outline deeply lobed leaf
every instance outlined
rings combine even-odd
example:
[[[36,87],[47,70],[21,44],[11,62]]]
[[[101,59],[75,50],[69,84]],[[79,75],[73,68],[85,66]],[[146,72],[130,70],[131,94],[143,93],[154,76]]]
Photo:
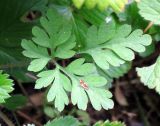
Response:
[[[50,85],[51,85],[51,86],[48,92],[47,97],[48,101],[50,102],[54,100],[55,100],[55,107],[58,108],[59,111],[62,111],[64,109],[65,105],[68,105],[69,103],[69,101],[66,91],[70,91],[71,90],[71,86],[70,81],[65,75],[61,73],[59,69],[54,69],[56,70],[52,70],[44,71],[37,75],[41,78],[36,81],[36,85],[35,88],[37,89],[41,89],[42,87],[46,87]]]
[[[131,27],[128,25],[123,25],[117,28],[116,27],[116,26],[112,24],[108,24],[104,23],[98,28],[96,26],[92,26],[88,29],[86,43],[86,49],[81,52],[82,53],[86,53],[92,56],[93,59],[98,66],[103,69],[109,69],[109,67],[110,65],[116,67],[120,66],[120,65],[125,63],[127,61],[131,61],[133,60],[135,56],[134,51],[139,53],[145,51],[145,46],[147,46],[151,44],[151,37],[148,35],[143,35],[143,34],[142,30],[136,30],[132,32],[131,31]]]
[[[50,70],[41,72],[38,76],[40,78],[36,81],[36,85],[35,88],[38,89],[51,85],[51,87],[48,92],[47,97],[48,101],[54,101],[55,103],[55,107],[60,111],[64,110],[65,105],[69,105],[69,100],[67,95],[67,91],[71,92],[71,96],[72,102],[75,106],[77,104],[79,109],[86,110],[88,102],[88,95],[93,106],[96,110],[100,110],[102,108],[106,109],[110,109],[113,108],[113,102],[110,98],[112,97],[112,94],[108,91],[104,89],[103,90],[103,86],[107,84],[107,80],[105,78],[98,75],[93,74],[95,70],[95,66],[93,64],[89,63],[84,63],[85,60],[82,58],[76,60],[72,62],[65,68],[63,68],[57,64],[55,70]]]
[[[91,102],[91,103],[96,110],[101,110],[99,109],[103,108],[107,110],[113,108],[113,102],[110,98],[112,97],[112,94],[108,91],[104,89],[103,90],[103,86],[107,84],[107,80],[101,76],[92,74],[95,68],[94,68],[93,64],[83,64],[84,63],[84,59],[79,59],[73,62],[66,68],[69,73],[72,73],[69,76],[72,82],[72,89],[71,96],[72,102],[75,106],[77,104],[79,109],[86,110],[88,101],[88,96]],[[88,65],[87,69],[85,69],[85,66]],[[74,72],[72,69],[69,68],[74,68]],[[77,64],[77,67],[75,67],[75,64]],[[86,72],[88,73],[86,76]],[[90,65],[90,67],[88,66]],[[92,66],[92,70],[91,68]],[[82,69],[79,69],[80,68]]]
[[[32,32],[34,36],[32,39],[33,40],[22,40],[22,47],[26,50],[22,53],[27,57],[35,59],[30,63],[30,64],[28,68],[29,71],[32,71],[37,72],[42,70],[48,63],[51,59],[56,58],[60,58],[64,59],[72,57],[75,53],[76,52],[72,50],[75,46],[76,45],[75,41],[75,37],[72,33],[72,25],[71,25],[69,20],[67,21],[63,19],[63,16],[62,16],[56,11],[52,9],[49,9],[47,12],[46,17],[42,17],[41,20],[41,24],[43,27],[43,28],[36,26],[33,28]]]

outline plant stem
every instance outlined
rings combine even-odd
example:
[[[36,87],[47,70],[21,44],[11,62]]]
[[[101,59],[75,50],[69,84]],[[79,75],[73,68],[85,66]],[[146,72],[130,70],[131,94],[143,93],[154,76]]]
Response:
[[[37,80],[38,78],[30,73],[26,73],[26,77],[27,76],[34,80]]]
[[[23,93],[28,99],[29,101],[33,106],[34,107],[36,108],[36,106],[32,101],[30,98],[30,97],[24,88],[22,84],[18,81],[19,82],[17,82],[20,88]]]
[[[1,111],[0,112],[0,118],[9,126],[15,126],[11,120]]]
[[[144,33],[145,33],[153,26],[153,22],[150,22],[146,28],[145,27]]]
[[[150,126],[150,125],[146,117],[143,109],[139,100],[138,95],[137,97],[136,93],[134,93],[134,96],[136,100],[137,104],[140,114],[141,117],[144,123],[144,126]]]
[[[17,111],[17,115],[18,114],[25,119],[35,124],[37,125],[35,126],[42,126],[42,124],[33,119],[24,113],[20,111]]]
[[[21,126],[19,121],[18,120],[18,119],[14,111],[12,112],[15,119],[18,126]]]

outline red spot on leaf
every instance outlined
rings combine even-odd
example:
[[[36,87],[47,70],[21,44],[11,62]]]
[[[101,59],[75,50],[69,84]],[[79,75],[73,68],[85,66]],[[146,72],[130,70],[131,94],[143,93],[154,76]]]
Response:
[[[86,90],[90,89],[89,88],[87,84],[82,80],[80,80],[80,86]]]

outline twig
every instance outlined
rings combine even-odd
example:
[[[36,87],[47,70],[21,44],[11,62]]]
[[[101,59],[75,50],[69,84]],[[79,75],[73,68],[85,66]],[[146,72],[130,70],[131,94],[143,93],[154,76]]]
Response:
[[[31,79],[35,80],[39,79],[37,77],[29,73],[26,73],[26,76],[30,77]]]
[[[30,12],[32,19],[35,19],[36,17],[36,16],[33,11]]]
[[[25,62],[19,62],[21,63],[11,64],[13,63],[1,65],[0,64],[0,68],[3,69],[13,68],[17,68],[18,67],[19,68],[27,66],[27,63]]]
[[[66,65],[65,60],[62,60],[62,66],[65,67]]]
[[[12,113],[16,121],[17,125],[17,126],[21,126],[19,121],[17,117],[15,112],[13,111]]]
[[[150,126],[150,125],[146,117],[143,109],[141,105],[138,97],[136,93],[134,93],[134,96],[136,100],[138,109],[139,109],[140,115],[144,123],[144,126]]]
[[[20,111],[17,111],[17,114],[20,114],[18,115],[29,121],[30,122],[34,123],[36,126],[42,126],[42,124],[35,120],[30,117],[24,113]]]
[[[145,29],[144,32],[145,33],[152,27],[154,23],[152,22],[150,22]]]
[[[36,105],[33,103],[28,94],[21,83],[18,81],[17,82],[18,84],[23,93],[28,99],[31,104],[36,108]]]
[[[129,81],[118,81],[118,85],[120,86],[124,86],[130,84],[136,84],[140,82],[138,78],[134,79],[133,79],[128,82]],[[117,86],[115,85],[111,86],[113,87]]]
[[[0,112],[0,118],[9,126],[15,126],[11,120],[1,111]]]

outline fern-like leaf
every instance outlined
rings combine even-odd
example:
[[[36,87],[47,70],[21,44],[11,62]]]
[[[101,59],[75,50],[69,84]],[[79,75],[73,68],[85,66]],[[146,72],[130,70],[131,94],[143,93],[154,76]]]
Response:
[[[78,59],[70,64],[66,69],[69,72],[67,73],[71,73],[69,76],[72,82],[72,89],[71,96],[72,102],[74,105],[77,104],[79,109],[86,110],[88,101],[88,95],[92,105],[96,110],[101,110],[99,109],[103,108],[107,110],[113,108],[114,103],[113,102],[110,98],[112,97],[112,95],[110,91],[104,89],[103,86],[107,84],[107,80],[101,76],[92,74],[94,70],[94,68],[93,64],[84,64],[84,59]],[[88,67],[84,67],[88,65]],[[78,77],[79,76],[81,77]]]
[[[132,32],[131,31],[131,26],[127,25],[123,25],[117,28],[116,27],[112,22],[112,24],[108,24],[105,23],[101,24],[99,28],[95,27],[97,26],[91,26],[88,30],[86,40],[86,49],[81,52],[82,53],[86,53],[92,56],[93,59],[98,66],[103,69],[109,69],[110,64],[111,65],[116,67],[119,66],[127,61],[131,61],[133,60],[135,56],[134,51],[137,52],[144,52],[145,50],[145,46],[147,46],[151,44],[151,37],[148,35],[143,35],[143,31],[141,30],[136,30]]]
[[[34,59],[30,64],[28,68],[29,71],[32,71],[37,72],[42,70],[47,64],[51,59],[56,58],[60,58],[64,59],[72,57],[75,53],[76,52],[71,49],[74,48],[76,44],[74,35],[72,33],[72,25],[71,25],[69,20],[64,20],[62,16],[56,11],[52,9],[49,9],[47,12],[46,17],[42,17],[41,20],[41,24],[43,28],[36,26],[33,28],[32,32],[34,36],[32,39],[33,40],[22,40],[22,47],[26,50],[22,53],[27,57]]]
[[[75,106],[77,104],[79,109],[86,110],[88,102],[88,95],[93,106],[96,110],[100,110],[102,107],[107,110],[113,108],[113,102],[110,98],[112,97],[112,94],[108,91],[103,88],[103,86],[107,84],[107,80],[105,78],[98,75],[92,74],[95,70],[95,68],[93,64],[89,63],[84,63],[85,60],[82,58],[76,60],[71,63],[65,68],[62,67],[57,64],[56,63],[56,68],[57,69],[53,70],[44,71],[39,74],[38,75],[39,79],[36,81],[36,85],[35,88],[38,89],[51,85],[51,87],[48,92],[47,97],[48,101],[55,101],[55,107],[60,111],[64,110],[65,105],[68,105],[69,101],[69,99],[67,95],[67,91],[71,92],[71,96],[72,102]]]
[[[56,70],[52,70],[44,71],[37,75],[41,78],[36,81],[36,85],[35,88],[37,89],[41,89],[42,87],[46,87],[50,85],[51,85],[51,89],[50,87],[49,91],[47,95],[47,98],[49,102],[55,100],[55,107],[58,108],[59,111],[62,111],[63,110],[65,105],[68,105],[69,101],[66,91],[67,89],[67,91],[71,91],[71,86],[70,81],[65,75],[61,73],[59,69],[54,69]]]

